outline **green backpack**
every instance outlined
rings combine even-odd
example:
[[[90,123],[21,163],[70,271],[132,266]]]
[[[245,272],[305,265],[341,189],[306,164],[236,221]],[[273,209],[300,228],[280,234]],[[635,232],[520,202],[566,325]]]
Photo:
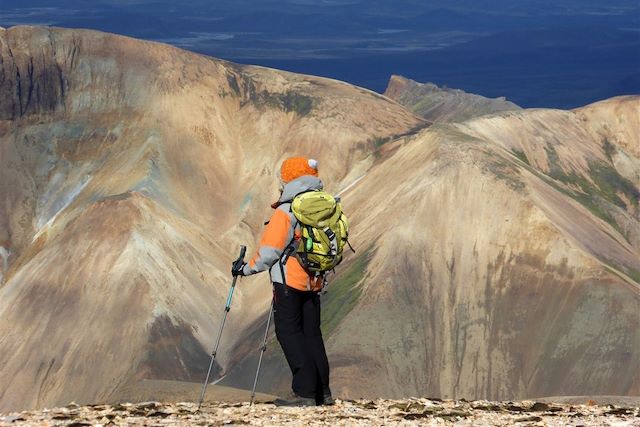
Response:
[[[318,274],[334,269],[342,260],[342,253],[345,245],[350,245],[348,241],[348,231],[349,227],[347,217],[342,213],[340,200],[323,191],[315,191],[304,192],[292,200],[291,211],[300,223],[302,236],[295,253],[296,258],[307,271]]]

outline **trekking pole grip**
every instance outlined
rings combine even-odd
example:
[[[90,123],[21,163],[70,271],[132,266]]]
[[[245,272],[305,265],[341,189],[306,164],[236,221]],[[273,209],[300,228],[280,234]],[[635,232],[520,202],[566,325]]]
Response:
[[[239,270],[243,265],[244,261],[244,257],[246,253],[246,246],[241,245],[240,254],[238,258],[233,262],[233,270]],[[235,276],[231,287],[229,293],[225,307],[225,311],[229,311],[237,279],[237,276]]]
[[[238,258],[233,262],[234,269],[238,269],[242,266],[246,252],[246,248],[247,249],[245,245],[241,245],[240,253]]]

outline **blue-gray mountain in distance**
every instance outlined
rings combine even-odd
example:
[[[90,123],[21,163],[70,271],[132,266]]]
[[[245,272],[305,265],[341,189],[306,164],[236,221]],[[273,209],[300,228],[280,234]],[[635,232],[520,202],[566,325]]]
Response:
[[[0,0],[0,26],[7,27],[20,24],[44,24],[65,27],[90,28],[170,43],[180,47],[236,62],[254,64],[340,79],[381,92],[392,74],[401,74],[414,80],[458,88],[490,97],[505,96],[521,106],[570,108],[618,95],[640,93],[640,3],[636,0],[523,0],[516,2],[501,0],[436,0],[428,2],[416,0],[230,0],[222,1],[194,0],[185,4],[164,0],[100,0],[93,2],[78,0]]]

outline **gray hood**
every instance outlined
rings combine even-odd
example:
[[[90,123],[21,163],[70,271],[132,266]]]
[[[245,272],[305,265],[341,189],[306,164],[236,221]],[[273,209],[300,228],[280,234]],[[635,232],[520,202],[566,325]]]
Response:
[[[304,175],[284,185],[283,191],[277,203],[279,204],[291,202],[295,196],[306,191],[317,190],[323,190],[323,183],[319,178],[308,175]]]

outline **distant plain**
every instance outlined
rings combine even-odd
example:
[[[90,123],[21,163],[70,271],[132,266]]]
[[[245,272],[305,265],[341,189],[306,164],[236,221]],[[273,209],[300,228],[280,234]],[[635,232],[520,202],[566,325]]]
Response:
[[[600,1],[592,0],[527,0],[507,3],[495,0],[419,1],[362,0],[328,1],[285,0],[191,1],[186,5],[164,0],[101,0],[89,3],[78,0],[62,0],[53,7],[45,0],[3,0],[0,10],[0,26],[7,27],[20,24],[42,24],[75,28],[90,28],[173,44],[180,47],[235,62],[260,65],[339,79],[380,92],[384,90],[391,74],[400,74],[412,79],[460,89],[490,97],[504,96],[523,107],[573,108],[613,96],[640,93],[640,2],[627,0]]]

